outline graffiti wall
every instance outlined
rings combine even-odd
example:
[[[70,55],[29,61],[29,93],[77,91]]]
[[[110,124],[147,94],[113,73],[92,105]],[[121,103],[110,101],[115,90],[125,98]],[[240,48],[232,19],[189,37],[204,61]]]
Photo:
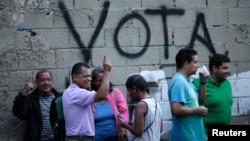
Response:
[[[171,125],[171,116],[167,94],[167,84],[176,71],[175,60],[176,53],[182,48],[189,47],[197,50],[200,65],[207,65],[210,56],[217,53],[227,54],[231,60],[230,68],[231,74],[229,78],[233,89],[233,124],[250,124],[250,92],[250,87],[246,84],[250,83],[250,2],[246,0],[138,0],[118,0],[114,1],[108,0],[19,0],[5,1],[1,0],[0,5],[0,100],[0,140],[22,140],[25,123],[12,115],[12,107],[14,98],[23,87],[26,80],[31,76],[34,82],[36,73],[39,69],[48,68],[53,74],[53,86],[62,92],[70,82],[70,73],[72,65],[78,62],[85,62],[94,68],[102,65],[102,57],[106,54],[113,64],[111,79],[115,86],[121,89],[129,101],[124,84],[128,76],[133,73],[142,73],[150,81],[159,82],[151,87],[152,94],[159,101],[164,112],[164,131],[161,138],[167,140]]]

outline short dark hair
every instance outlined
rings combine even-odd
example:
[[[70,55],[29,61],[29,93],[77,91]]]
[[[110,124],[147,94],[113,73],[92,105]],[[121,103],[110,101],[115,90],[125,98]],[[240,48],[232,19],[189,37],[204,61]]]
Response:
[[[223,62],[224,63],[229,63],[230,62],[230,58],[226,55],[222,54],[216,54],[212,56],[209,61],[209,70],[212,71],[213,66],[216,66],[217,68],[221,66]]]
[[[41,69],[43,70],[38,71],[36,75],[36,80],[38,80],[40,78],[41,74],[46,73],[44,72],[48,72],[50,75],[52,79],[52,73],[46,69]]]
[[[130,76],[129,76],[126,82],[126,87],[129,88],[133,88],[133,86],[137,88],[142,91],[147,91],[145,92],[149,93],[149,89],[148,84],[142,75],[138,74],[134,74]]]
[[[80,62],[77,63],[73,65],[75,66],[72,67],[71,74],[73,77],[73,74],[80,74],[82,72],[82,68],[85,68],[90,69],[90,66],[88,64]]]
[[[190,63],[193,59],[192,56],[197,55],[197,51],[191,48],[182,48],[184,49],[180,49],[175,58],[176,64],[177,69],[178,69],[182,68],[185,62],[186,61]]]

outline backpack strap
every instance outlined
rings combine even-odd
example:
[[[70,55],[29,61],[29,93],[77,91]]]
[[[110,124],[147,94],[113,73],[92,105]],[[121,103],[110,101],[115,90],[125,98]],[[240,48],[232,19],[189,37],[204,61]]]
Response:
[[[64,141],[65,139],[66,134],[65,123],[63,110],[62,97],[63,96],[59,96],[53,100],[51,104],[52,104],[50,116],[52,118],[50,119],[52,123],[52,129],[54,133],[55,141]]]
[[[56,98],[55,103],[57,111],[57,114],[58,118],[56,119],[61,120],[59,119],[64,119],[64,116],[62,102],[62,96],[58,96],[60,97]]]
[[[157,105],[158,105],[156,99],[154,97],[156,104],[155,115],[153,120],[144,131],[144,133],[147,129],[148,130],[149,126],[150,128],[153,123],[156,117]]]

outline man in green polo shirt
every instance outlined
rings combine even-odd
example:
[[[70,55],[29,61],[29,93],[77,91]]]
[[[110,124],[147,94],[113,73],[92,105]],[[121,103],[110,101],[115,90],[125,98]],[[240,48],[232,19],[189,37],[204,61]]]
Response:
[[[208,108],[208,112],[206,116],[205,115],[203,120],[206,132],[207,134],[207,126],[210,125],[214,124],[221,125],[226,125],[230,124],[231,120],[231,107],[233,102],[232,101],[232,91],[230,83],[227,79],[230,73],[229,70],[230,60],[228,56],[226,55],[220,54],[216,54],[210,59],[209,64],[210,78],[206,79],[206,83],[200,82],[200,79],[198,78],[193,81],[193,84],[198,88],[202,85],[206,85],[207,94],[206,97],[206,101],[204,105],[204,106]]]

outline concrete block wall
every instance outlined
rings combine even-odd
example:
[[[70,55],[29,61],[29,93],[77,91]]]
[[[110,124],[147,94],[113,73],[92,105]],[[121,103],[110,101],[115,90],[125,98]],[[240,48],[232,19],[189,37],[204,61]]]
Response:
[[[70,70],[74,63],[79,62],[85,62],[90,64],[93,68],[102,65],[103,54],[106,54],[113,64],[111,79],[114,84],[123,91],[127,98],[126,90],[124,84],[128,76],[133,73],[139,73],[145,70],[152,71],[155,77],[164,72],[165,77],[164,84],[168,82],[175,72],[175,56],[179,49],[188,46],[197,50],[199,54],[199,59],[200,65],[208,64],[209,55],[228,52],[232,62],[230,66],[231,72],[230,81],[232,85],[234,99],[232,116],[233,116],[232,124],[250,124],[250,114],[249,109],[250,89],[248,85],[250,81],[250,58],[249,54],[250,50],[250,2],[245,0],[129,0],[14,0],[10,1],[0,1],[0,140],[3,141],[11,140],[16,141],[21,141],[24,133],[25,123],[13,116],[11,111],[14,98],[24,85],[25,81],[29,76],[33,76],[33,81],[38,70],[44,68],[51,70],[54,77],[54,87],[62,92],[65,88],[65,84],[69,79]],[[152,94],[160,101],[164,114],[164,131],[162,135],[162,140],[167,140],[171,125],[171,115],[169,107],[168,98],[166,95],[166,85],[161,85],[164,86],[159,92],[159,88],[152,87]]]

